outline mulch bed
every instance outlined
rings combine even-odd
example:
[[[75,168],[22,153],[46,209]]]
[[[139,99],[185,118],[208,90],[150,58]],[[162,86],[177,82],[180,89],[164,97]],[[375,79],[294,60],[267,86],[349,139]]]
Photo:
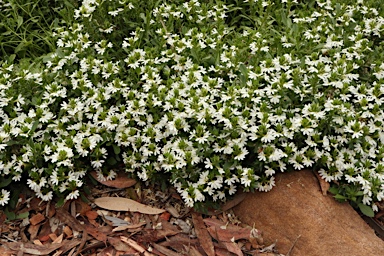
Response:
[[[0,255],[15,255],[19,256],[36,255],[68,255],[72,256],[83,255],[112,256],[145,255],[162,255],[166,256],[187,255],[197,256],[202,255],[229,255],[282,255],[277,252],[274,244],[264,244],[261,232],[255,228],[242,224],[230,210],[245,197],[241,193],[232,200],[223,205],[222,211],[210,211],[206,214],[198,213],[184,205],[178,194],[170,187],[165,192],[155,187],[146,187],[122,175],[115,180],[95,185],[87,182],[90,193],[82,198],[66,202],[62,207],[56,207],[54,202],[44,202],[37,198],[24,193],[20,194],[19,201],[13,213],[17,216],[15,220],[8,221],[4,212],[0,212]],[[130,200],[123,204],[120,200]],[[98,205],[94,203],[104,201]]]

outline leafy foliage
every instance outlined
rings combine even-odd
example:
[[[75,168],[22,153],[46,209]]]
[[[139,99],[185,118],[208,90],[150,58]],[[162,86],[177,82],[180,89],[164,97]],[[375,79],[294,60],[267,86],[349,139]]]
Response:
[[[4,58],[0,70],[0,157],[1,183],[20,180],[26,174],[29,187],[42,199],[50,200],[55,193],[70,199],[78,197],[83,178],[89,170],[96,169],[100,178],[113,179],[116,168],[124,168],[129,174],[148,182],[172,183],[189,206],[200,206],[204,203],[221,201],[234,194],[238,189],[268,191],[275,185],[274,173],[314,167],[326,181],[338,183],[334,190],[337,199],[351,201],[365,213],[371,215],[377,208],[374,202],[384,199],[383,156],[384,152],[383,107],[383,35],[384,25],[383,10],[373,0],[348,4],[333,0],[305,1],[288,0],[274,1],[143,1],[134,0],[110,1],[88,0],[79,5],[74,1],[56,1],[40,0],[33,4],[14,0],[9,6],[1,2],[2,15],[10,20],[3,25],[2,42],[11,37],[20,38],[15,44],[3,45]],[[0,200],[3,206],[9,201],[9,192],[4,188]],[[26,17],[34,17],[36,12],[44,16],[34,19]],[[23,40],[33,43],[19,46]]]

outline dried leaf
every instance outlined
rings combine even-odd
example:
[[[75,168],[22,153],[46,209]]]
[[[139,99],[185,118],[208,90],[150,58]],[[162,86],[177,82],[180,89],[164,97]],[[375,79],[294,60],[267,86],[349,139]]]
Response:
[[[170,213],[173,217],[178,218],[180,218],[180,214],[177,209],[172,206],[168,206],[164,209],[166,209],[168,213]]]
[[[247,194],[248,193],[240,192],[236,194],[232,200],[226,202],[221,208],[222,209],[215,210],[211,210],[207,212],[207,215],[217,215],[234,207],[240,203],[244,200]]]
[[[81,242],[81,240],[79,239],[74,239],[68,240],[69,239],[65,240],[64,240],[61,245],[63,246],[59,249],[61,250],[63,254],[79,245]]]
[[[101,231],[101,230],[94,227],[90,225],[84,225],[84,230],[93,237],[99,241],[105,242],[107,239],[107,234]]]
[[[10,256],[15,255],[15,251],[5,247],[6,246],[0,246],[0,255],[5,256]]]
[[[79,214],[84,216],[89,210],[90,212],[92,208],[91,208],[90,204],[83,201],[81,200],[83,199],[78,198],[77,200],[72,202],[71,206],[75,206],[75,209],[73,210],[76,210],[74,213],[75,215],[72,216],[76,216],[76,212],[77,211]]]
[[[107,247],[101,250],[97,255],[98,256],[107,256],[116,255],[116,251],[114,247],[110,246],[108,247]]]
[[[179,254],[169,249],[168,249],[165,247],[155,243],[151,245],[156,249],[156,250],[165,255],[170,256],[179,256]]]
[[[160,214],[164,212],[165,210],[160,209],[152,207],[142,204],[130,199],[125,198],[113,197],[104,197],[100,198],[96,198],[94,203],[98,206],[105,209],[117,211],[125,211],[138,212],[146,214]]]
[[[323,195],[326,196],[328,191],[330,187],[330,183],[324,180],[316,170],[315,172],[314,172],[319,182],[321,190]]]
[[[62,208],[58,208],[56,212],[56,217],[62,222],[69,226],[74,230],[79,231],[79,232],[84,230],[82,225],[78,222],[76,218],[75,218]]]
[[[165,212],[163,213],[158,217],[161,219],[167,221],[169,221],[171,214],[169,212]]]
[[[191,231],[191,226],[185,221],[181,219],[177,219],[173,221],[173,225],[174,224],[178,225],[181,229],[183,233],[189,234]]]
[[[119,188],[127,188],[132,186],[136,184],[136,180],[128,178],[125,173],[119,173],[117,177],[113,180],[102,181],[98,180],[97,175],[95,171],[94,170],[91,174],[93,178],[102,184],[110,187]]]
[[[238,256],[243,256],[243,253],[241,249],[237,243],[233,242],[223,242],[229,252],[231,252],[237,255]]]
[[[57,244],[37,245],[28,243],[14,242],[11,243],[3,242],[3,244],[12,250],[14,250],[20,252],[36,255],[47,255],[54,251],[62,246],[61,244]]]
[[[215,248],[216,254],[216,256],[233,256],[233,254],[226,249],[220,248]],[[261,255],[264,256],[266,255]],[[257,253],[256,255],[258,255]]]
[[[98,213],[95,211],[89,210],[91,211],[87,211],[85,214],[89,221],[90,220],[94,220],[98,217]]]
[[[247,195],[247,193],[241,192],[240,192],[236,194],[233,199],[225,203],[222,208],[222,211],[226,211],[234,207],[243,201]]]
[[[123,242],[118,238],[114,237],[108,237],[108,242],[118,251],[122,251],[126,253],[127,254],[133,254],[137,252],[136,250],[135,250],[127,244]]]
[[[113,229],[112,232],[116,232],[121,231],[128,229],[135,229],[140,227],[146,224],[145,222],[140,222],[142,223],[135,224],[125,225],[119,226]]]
[[[192,219],[195,229],[196,234],[201,245],[204,250],[208,256],[215,256],[215,252],[213,243],[211,237],[208,232],[205,225],[202,217],[201,214],[195,213],[197,212],[192,212]]]
[[[257,229],[253,228],[252,229],[250,233],[250,235],[249,242],[250,242],[252,247],[255,248],[255,249],[264,244],[263,235],[262,237],[262,232]]]
[[[203,256],[198,250],[196,247],[192,246],[188,246],[184,245],[185,250],[187,251],[189,256]]]
[[[186,245],[195,246],[199,246],[199,241],[196,239],[191,239],[188,235],[179,233],[181,234],[179,234],[175,235],[160,243],[159,244],[166,247],[170,247],[174,249],[176,251],[181,251],[184,249],[183,245],[188,244]]]
[[[129,222],[116,217],[110,216],[104,216],[105,219],[111,222],[112,222],[112,226],[125,226],[130,224]]]

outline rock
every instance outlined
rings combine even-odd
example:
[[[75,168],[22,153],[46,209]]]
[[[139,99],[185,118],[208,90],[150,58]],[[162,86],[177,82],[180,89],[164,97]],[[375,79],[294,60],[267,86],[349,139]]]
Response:
[[[353,256],[370,255],[384,255],[384,241],[377,237],[374,232],[348,203],[339,203],[329,194],[325,196],[321,193],[319,183],[312,171],[305,170],[296,172],[285,173],[276,175],[276,186],[269,193],[261,192],[249,193],[243,201],[233,209],[235,213],[242,222],[261,230],[264,234],[265,245],[270,245],[277,240],[276,249],[282,254],[287,254],[292,246],[294,246],[289,256],[314,256],[343,255]]]

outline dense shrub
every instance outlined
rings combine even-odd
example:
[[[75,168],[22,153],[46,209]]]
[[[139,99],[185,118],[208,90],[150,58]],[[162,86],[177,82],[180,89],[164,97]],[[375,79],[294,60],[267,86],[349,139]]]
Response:
[[[45,55],[31,64],[27,61],[13,62],[11,57],[2,61],[0,72],[0,168],[2,181],[19,181],[24,174],[28,176],[28,185],[42,200],[50,200],[55,193],[66,195],[66,199],[76,198],[87,171],[95,169],[101,179],[112,179],[122,162],[126,171],[144,181],[171,181],[189,207],[201,202],[224,200],[239,189],[269,191],[275,184],[274,173],[313,167],[327,181],[337,184],[332,190],[341,201],[347,199],[366,210],[366,205],[378,210],[374,202],[384,199],[384,177],[383,82],[384,74],[382,37],[384,28],[383,8],[374,2],[325,0],[313,1],[284,0],[278,1],[138,1],[111,1],[87,0],[77,9],[73,10],[74,18],[60,26],[55,26],[52,35],[56,43],[55,51]],[[8,202],[9,193],[5,187],[0,204]]]

